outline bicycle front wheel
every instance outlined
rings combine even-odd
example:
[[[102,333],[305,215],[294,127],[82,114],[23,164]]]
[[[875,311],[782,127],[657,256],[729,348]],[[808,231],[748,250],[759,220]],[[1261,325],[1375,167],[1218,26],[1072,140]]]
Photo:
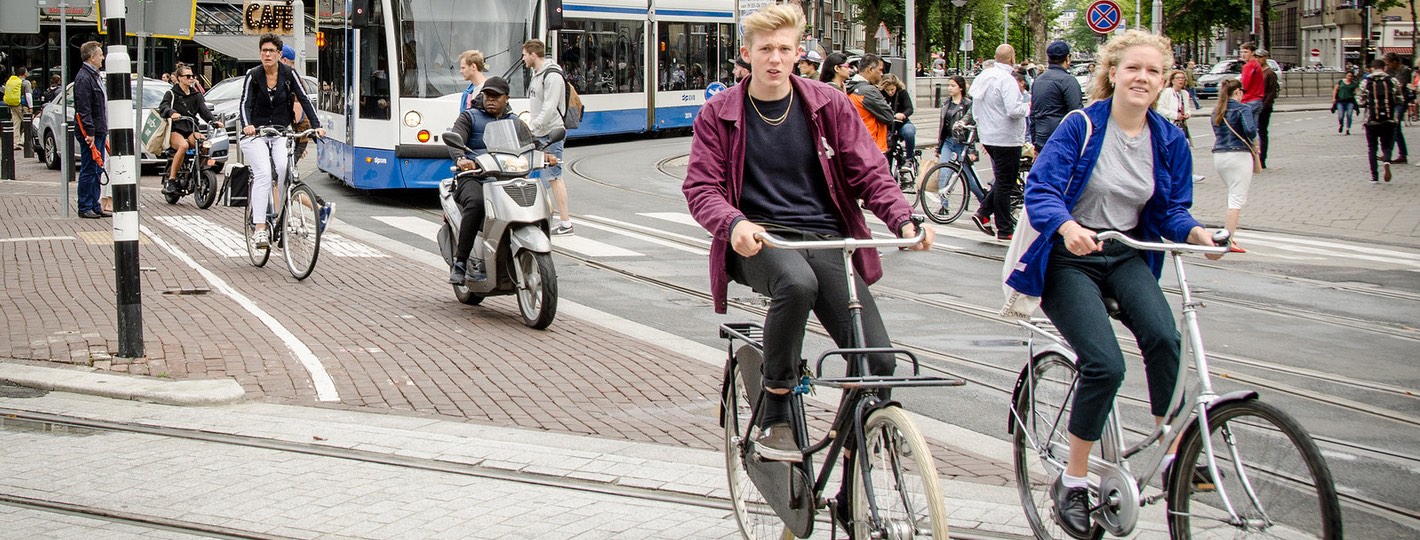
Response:
[[[1058,353],[1043,353],[1032,359],[1033,365],[1025,374],[1010,420],[1013,431],[1013,454],[1015,478],[1023,508],[1036,538],[1042,540],[1071,538],[1052,516],[1053,502],[1051,495],[1052,483],[1068,462],[1069,444],[1067,429],[1078,371],[1073,362]],[[1105,530],[1101,526],[1094,526],[1090,538],[1101,538]]]
[[[270,256],[270,247],[258,247],[253,240],[253,235],[255,231],[255,227],[251,222],[251,218],[249,214],[249,209],[243,208],[241,213],[244,224],[244,235],[246,246],[246,252],[250,263],[256,267],[261,267],[265,265]]]
[[[744,346],[737,352],[735,365],[725,373],[730,383],[722,399],[722,412],[724,428],[724,449],[731,501],[742,536],[747,540],[772,539],[792,539],[793,534],[769,505],[764,495],[750,478],[744,459],[755,459],[750,451],[749,424],[752,418],[752,410],[762,388],[760,369],[762,358],[752,347]]]
[[[194,204],[200,209],[209,209],[216,200],[217,188],[216,173],[211,170],[205,169],[200,172],[194,187]]]
[[[290,273],[298,280],[302,280],[309,276],[313,270],[318,257],[321,232],[318,221],[319,206],[314,190],[305,184],[298,184],[292,188],[289,195],[284,202],[284,221],[281,225],[284,243],[283,254]]]
[[[875,410],[863,425],[867,447],[860,450],[866,454],[869,469],[865,471],[855,471],[852,507],[855,538],[948,538],[947,516],[933,457],[923,438],[903,409],[895,405]],[[879,519],[875,524],[869,505],[869,496],[876,503]],[[871,482],[872,493],[868,493],[865,480]]]
[[[960,164],[953,162],[944,162],[932,167],[923,178],[928,179],[918,191],[917,196],[920,206],[926,216],[936,224],[950,224],[960,217],[968,204],[970,195],[966,185],[966,180],[960,169]],[[934,177],[937,181],[937,190],[928,189],[930,182]]]
[[[1221,483],[1216,483],[1206,473],[1197,478],[1194,472],[1200,466],[1207,471],[1207,460],[1202,433],[1195,431],[1181,443],[1174,467],[1168,495],[1169,523],[1173,538],[1311,538],[1338,539],[1343,537],[1341,509],[1331,473],[1314,441],[1296,421],[1280,409],[1260,401],[1252,400],[1224,404],[1209,411],[1209,435]],[[1234,523],[1225,503],[1230,504],[1242,521]]]

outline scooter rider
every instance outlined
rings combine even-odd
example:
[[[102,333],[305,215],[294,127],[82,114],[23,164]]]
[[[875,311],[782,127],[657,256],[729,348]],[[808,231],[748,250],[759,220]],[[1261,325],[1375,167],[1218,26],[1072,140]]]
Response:
[[[197,127],[193,121],[182,117],[194,118],[199,116],[208,122],[215,128],[221,128],[223,124],[219,121],[206,105],[203,93],[195,87],[195,78],[191,68],[185,64],[179,63],[174,72],[177,81],[165,95],[160,105],[160,114],[173,120],[169,144],[174,152],[162,190],[164,194],[171,194],[175,192],[174,180],[185,159],[185,152],[205,136],[197,132]]]
[[[473,159],[487,151],[482,139],[485,127],[490,123],[499,120],[517,118],[508,107],[510,87],[505,79],[495,76],[487,79],[472,106],[461,113],[451,131],[463,136],[469,151],[464,158],[457,159],[456,166],[461,170],[472,170],[475,166]],[[466,265],[475,239],[482,226],[485,216],[485,202],[482,184],[476,181],[460,181],[456,177],[455,200],[462,206],[462,215],[454,258],[448,282],[459,286],[469,279],[480,282],[486,279],[483,260],[476,260],[470,270]]]

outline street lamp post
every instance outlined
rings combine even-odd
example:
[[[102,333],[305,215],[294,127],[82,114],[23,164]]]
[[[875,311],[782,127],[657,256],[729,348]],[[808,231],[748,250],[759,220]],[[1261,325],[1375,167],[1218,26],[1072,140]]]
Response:
[[[1009,10],[1013,5],[1009,3],[1005,3],[1003,6],[1003,44],[1009,44]]]

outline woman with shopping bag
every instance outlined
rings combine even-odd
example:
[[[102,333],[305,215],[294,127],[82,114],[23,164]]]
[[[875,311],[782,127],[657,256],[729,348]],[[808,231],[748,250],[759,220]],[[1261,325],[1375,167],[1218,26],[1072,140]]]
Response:
[[[221,128],[222,124],[206,105],[203,93],[195,87],[196,79],[190,66],[180,62],[173,73],[177,81],[164,97],[159,107],[159,115],[171,123],[171,132],[168,139],[168,144],[174,152],[162,190],[165,195],[174,193],[174,180],[183,163],[187,150],[197,144],[203,136],[196,131],[195,118],[200,117],[217,128]]]

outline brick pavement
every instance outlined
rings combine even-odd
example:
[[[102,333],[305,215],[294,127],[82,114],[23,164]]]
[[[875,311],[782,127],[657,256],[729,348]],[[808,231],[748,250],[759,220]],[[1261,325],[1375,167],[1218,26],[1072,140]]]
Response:
[[[488,298],[477,308],[455,302],[439,270],[379,250],[380,257],[340,257],[325,245],[313,276],[299,283],[291,279],[275,252],[265,268],[252,268],[243,257],[223,257],[167,224],[172,217],[199,216],[219,225],[240,223],[242,210],[218,206],[199,211],[185,199],[175,206],[164,204],[150,176],[141,195],[141,219],[153,236],[183,252],[272,315],[313,352],[329,372],[341,400],[333,406],[439,417],[573,434],[712,449],[719,448],[722,435],[717,424],[720,369],[562,313],[547,332],[523,327],[512,297]],[[231,297],[145,235],[141,244],[145,359],[118,359],[109,220],[59,219],[56,185],[26,180],[56,177],[33,163],[21,163],[21,181],[0,183],[0,260],[3,264],[5,334],[0,341],[0,359],[89,366],[109,371],[178,379],[230,378],[241,384],[249,399],[307,405],[318,404],[314,382],[294,355]],[[934,441],[944,477],[1005,486],[1011,476],[1008,463]],[[29,237],[62,237],[48,240],[2,241]],[[167,294],[163,291],[208,291],[201,294]],[[327,238],[340,235],[338,221]]]

